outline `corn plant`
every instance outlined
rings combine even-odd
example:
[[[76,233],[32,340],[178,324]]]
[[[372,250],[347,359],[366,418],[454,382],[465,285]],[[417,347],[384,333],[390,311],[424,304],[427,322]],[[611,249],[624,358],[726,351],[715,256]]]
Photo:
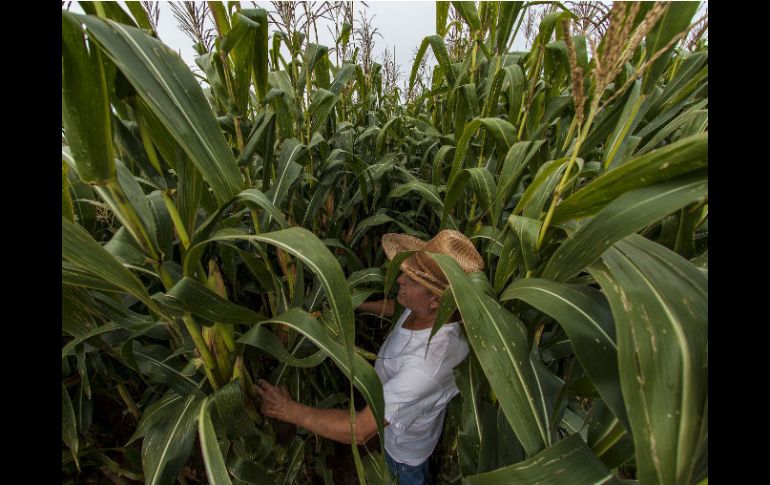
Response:
[[[83,2],[84,16],[62,10],[62,399],[63,477],[98,469],[109,475],[161,485],[202,472],[211,483],[333,482],[340,472],[327,466],[332,445],[301,430],[288,430],[260,415],[254,382],[258,377],[288,386],[294,399],[313,406],[347,405],[351,413],[368,403],[382,431],[384,409],[381,385],[370,362],[388,322],[352,310],[371,296],[390,294],[401,258],[388,263],[379,245],[382,234],[396,231],[427,238],[444,228],[459,229],[475,242],[486,261],[484,273],[465,275],[451,258],[433,256],[450,281],[433,332],[459,310],[472,354],[454,372],[461,395],[451,403],[442,440],[432,459],[443,483],[557,483],[567,473],[571,483],[613,482],[630,475],[640,483],[698,483],[708,475],[707,266],[708,50],[702,41],[693,53],[677,47],[693,26],[697,3],[614,3],[603,36],[573,34],[575,14],[557,3],[543,16],[529,52],[510,49],[532,4],[521,2],[436,2],[436,32],[419,45],[404,93],[382,86],[391,72],[358,51],[347,6],[333,48],[311,42],[312,5],[304,6],[304,29],[269,31],[271,17],[292,26],[291,13],[242,8],[237,2],[206,4],[217,31],[212,43],[197,42],[201,81],[154,35],[156,22],[139,3]],[[382,454],[354,444],[351,449],[358,481],[388,482]],[[102,409],[119,409],[131,424],[124,443],[106,440],[94,421]],[[438,62],[426,83],[414,82],[429,50]]]

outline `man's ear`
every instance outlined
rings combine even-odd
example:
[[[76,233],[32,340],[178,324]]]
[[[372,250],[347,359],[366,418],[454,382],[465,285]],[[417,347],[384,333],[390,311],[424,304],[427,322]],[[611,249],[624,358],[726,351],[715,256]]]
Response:
[[[431,310],[437,310],[440,304],[440,297],[436,296],[437,295],[432,295],[430,305],[429,305]]]

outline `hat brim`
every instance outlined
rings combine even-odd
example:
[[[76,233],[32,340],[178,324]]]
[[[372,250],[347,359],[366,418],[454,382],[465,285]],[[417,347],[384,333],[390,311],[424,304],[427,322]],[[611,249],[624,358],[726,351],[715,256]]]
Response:
[[[401,266],[402,271],[408,275],[412,279],[437,296],[441,296],[446,289],[446,286],[442,286],[422,276],[416,272],[417,270],[407,263],[413,258],[409,257]]]
[[[388,233],[382,236],[382,245],[388,259],[393,260],[397,253],[408,251],[419,251],[423,249],[428,242],[406,234]],[[415,259],[414,253],[400,264],[400,269],[410,277],[434,294],[440,296],[446,288],[438,285],[425,276],[422,276]]]

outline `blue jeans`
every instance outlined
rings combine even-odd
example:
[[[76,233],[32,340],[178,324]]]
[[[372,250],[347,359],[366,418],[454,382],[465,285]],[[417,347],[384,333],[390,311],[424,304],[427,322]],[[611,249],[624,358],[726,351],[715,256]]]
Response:
[[[386,461],[393,477],[397,477],[399,485],[427,485],[429,482],[429,459],[420,465],[414,466],[397,462],[385,451]]]

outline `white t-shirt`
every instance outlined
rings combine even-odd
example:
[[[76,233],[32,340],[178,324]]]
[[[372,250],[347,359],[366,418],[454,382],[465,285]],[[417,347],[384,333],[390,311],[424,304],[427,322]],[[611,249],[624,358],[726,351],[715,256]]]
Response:
[[[395,461],[414,466],[420,465],[429,458],[437,443],[442,429],[446,405],[459,391],[454,382],[452,369],[464,360],[469,350],[458,322],[448,323],[441,327],[428,344],[431,329],[409,330],[401,327],[411,311],[406,309],[379,351],[375,365],[375,369],[383,385],[385,408],[385,418],[390,424],[385,429],[384,447]]]

